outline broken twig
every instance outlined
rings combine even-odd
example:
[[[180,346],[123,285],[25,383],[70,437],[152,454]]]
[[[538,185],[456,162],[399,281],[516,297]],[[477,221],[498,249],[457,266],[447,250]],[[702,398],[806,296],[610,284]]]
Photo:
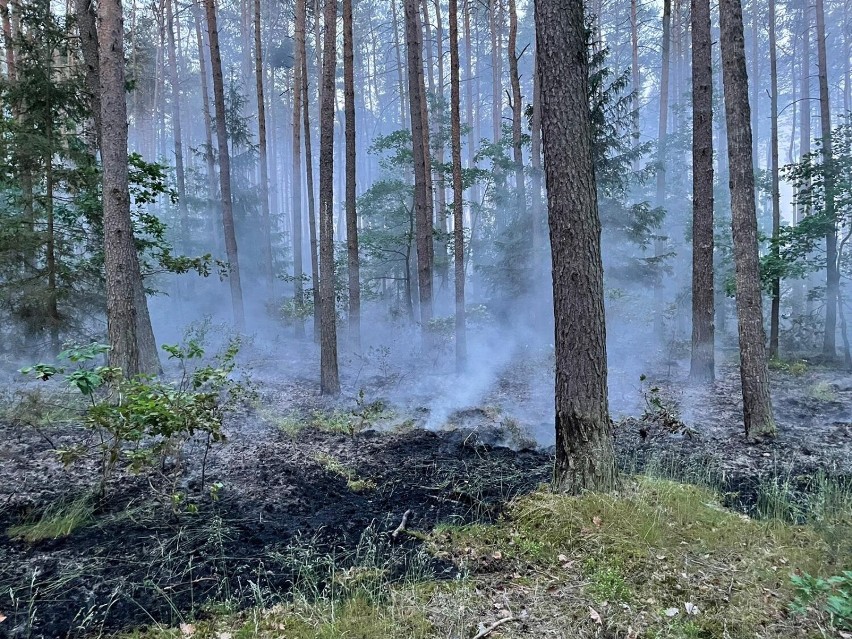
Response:
[[[510,615],[510,616],[499,619],[491,625],[487,627],[481,629],[472,639],[481,639],[488,635],[500,626],[515,619],[515,617]]]
[[[408,532],[407,527],[409,520],[413,514],[412,510],[408,509],[403,515],[402,520],[398,527],[391,533],[391,539],[396,540],[400,534]]]

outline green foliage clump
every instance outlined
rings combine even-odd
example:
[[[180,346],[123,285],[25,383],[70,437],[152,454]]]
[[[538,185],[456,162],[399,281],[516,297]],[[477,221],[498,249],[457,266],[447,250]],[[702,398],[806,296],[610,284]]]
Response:
[[[158,461],[163,467],[168,458],[174,462],[175,468],[180,468],[182,444],[188,439],[200,435],[205,441],[205,461],[210,445],[226,440],[222,429],[223,419],[247,397],[248,388],[232,379],[239,342],[233,340],[215,362],[190,368],[190,363],[203,357],[204,351],[196,341],[190,341],[186,346],[164,345],[162,349],[181,364],[181,377],[173,382],[145,376],[126,379],[120,369],[93,363],[109,351],[109,346],[97,343],[84,347],[72,347],[58,354],[59,364],[37,364],[20,371],[46,381],[61,375],[66,385],[76,390],[89,401],[82,417],[84,425],[96,434],[96,448],[100,457],[100,492],[104,492],[116,466],[123,460],[134,471],[154,467]],[[90,453],[90,447],[84,442],[69,448],[56,450],[57,455],[67,465]],[[205,468],[201,468],[203,489]]]
[[[835,629],[843,631],[852,630],[852,571],[844,571],[842,574],[825,578],[816,577],[806,573],[796,574],[791,577],[791,581],[795,589],[796,597],[790,608],[795,612],[804,613],[811,609],[817,609],[822,616],[827,617],[829,625]]]

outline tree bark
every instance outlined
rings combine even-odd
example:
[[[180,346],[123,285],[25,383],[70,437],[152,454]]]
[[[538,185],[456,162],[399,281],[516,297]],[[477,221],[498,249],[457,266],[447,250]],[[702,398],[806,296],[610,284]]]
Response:
[[[320,244],[320,302],[321,394],[335,396],[340,393],[337,350],[335,295],[335,267],[333,237],[334,217],[333,203],[334,155],[335,82],[337,61],[336,42],[337,0],[325,0],[324,15],[324,32],[320,123],[319,202],[320,224],[319,240]]]
[[[761,287],[759,271],[757,228],[750,117],[741,0],[721,0],[720,9],[721,42],[725,108],[726,114],[734,254],[736,277],[736,293],[745,433],[748,439],[752,440],[774,435],[775,427],[771,405],[763,323]]]
[[[463,194],[461,150],[460,99],[460,72],[458,36],[458,0],[448,0],[451,85],[451,140],[453,195],[454,274],[455,302],[455,341],[456,371],[461,374],[465,371],[467,362],[466,319],[465,306],[464,234],[463,211]]]
[[[662,208],[666,206],[666,188],[669,94],[671,27],[671,0],[663,0],[661,70],[658,129],[657,167],[656,182],[656,206]],[[664,330],[664,307],[662,285],[662,274],[659,274],[654,286],[654,300],[655,312],[654,316],[655,332],[658,338],[662,338]],[[661,238],[656,238],[654,242],[655,257],[661,259],[666,249],[666,242]]]
[[[360,351],[361,340],[360,335],[360,269],[357,214],[356,207],[356,139],[354,73],[354,49],[352,0],[343,0],[344,80],[345,144],[346,165],[345,174],[346,238],[347,245],[349,306],[348,313],[350,339],[355,350]]]
[[[836,356],[837,301],[840,277],[837,261],[837,223],[835,205],[835,186],[831,132],[830,108],[827,71],[826,38],[824,0],[815,0],[816,14],[819,93],[822,151],[824,169],[825,215],[827,221],[825,237],[826,249],[826,308],[824,328],[823,355],[832,361]]]
[[[603,273],[600,242],[601,234],[592,146],[593,135],[588,98],[588,56],[582,0],[536,0],[535,13],[538,65],[541,75],[542,123],[553,269],[556,363],[555,403],[556,407],[556,461],[553,488],[574,495],[586,490],[612,490],[616,484],[611,422],[608,409]]]
[[[166,0],[166,19],[168,58],[169,78],[171,89],[171,103],[172,129],[175,159],[176,181],[178,196],[179,221],[181,242],[185,250],[189,238],[188,217],[186,197],[186,188],[181,121],[180,95],[174,27],[174,19],[173,0]],[[80,3],[86,0],[75,0]]]
[[[263,68],[261,21],[261,0],[254,0],[254,53],[255,81],[258,119],[258,141],[260,178],[259,193],[261,208],[261,223],[262,227],[261,256],[267,288],[272,292],[274,284],[274,271],[271,238],[272,232],[270,215],[267,136],[267,128],[265,108]]]
[[[415,188],[415,207],[418,284],[420,305],[420,316],[422,328],[425,333],[432,318],[432,270],[433,240],[432,201],[429,176],[431,171],[428,153],[428,131],[425,127],[423,112],[425,108],[425,85],[423,69],[422,36],[417,0],[405,0],[406,35],[408,70],[408,83],[412,136]]]
[[[2,19],[3,39],[5,54],[7,80],[13,83],[16,79],[16,65],[14,43],[8,0],[0,0],[0,19]],[[84,40],[83,31],[84,27],[80,25],[78,16],[78,27],[81,32],[81,40]],[[94,32],[94,42],[95,52],[97,49],[97,36]],[[99,88],[90,86],[89,90],[97,93]],[[80,2],[84,0],[75,0],[75,10]],[[83,46],[87,45],[92,46],[87,42],[83,42]],[[100,117],[99,110],[96,117]],[[87,1],[87,7],[90,6]]]
[[[714,193],[712,86],[712,46],[710,8],[709,0],[692,0],[691,7],[692,35],[693,184],[693,218],[692,245],[693,251],[692,294],[692,348],[690,380],[700,383],[711,382],[715,376],[714,337]]]
[[[531,227],[533,264],[533,281],[538,283],[543,274],[544,264],[544,254],[543,221],[542,180],[543,172],[541,151],[541,90],[540,73],[536,56],[533,73],[533,97],[530,138],[530,156],[531,210],[532,223]]]
[[[75,16],[79,33],[81,50],[86,71],[85,80],[90,102],[92,106],[92,116],[98,148],[101,148],[101,130],[100,77],[99,65],[98,38],[94,8],[91,0],[74,0]],[[11,35],[7,39],[7,66],[11,71],[11,77],[14,77],[14,59],[13,50],[9,48],[11,44]],[[6,30],[6,25],[8,18],[8,13],[4,10],[4,34]],[[1,8],[5,3],[0,3]]]
[[[522,212],[527,210],[522,141],[522,125],[523,105],[521,92],[520,77],[518,66],[519,56],[517,49],[517,42],[518,20],[515,0],[509,0],[509,16],[510,22],[508,42],[509,71],[512,90],[512,141],[517,203],[517,211]]]
[[[780,203],[779,158],[778,103],[778,84],[775,0],[769,0],[768,13],[769,24],[770,94],[771,139],[770,141],[771,165],[772,236],[771,255],[777,265],[780,258],[780,248],[778,243],[780,231]],[[780,277],[774,276],[771,285],[770,335],[768,356],[772,359],[779,356],[780,308]]]
[[[305,41],[300,42],[302,65],[302,96],[307,194],[310,252],[311,250],[312,282],[312,297],[314,305],[313,322],[313,333],[314,341],[319,343],[321,330],[320,304],[318,243],[314,185],[311,129],[310,122],[309,93],[307,59]]]
[[[219,175],[222,209],[223,231],[230,272],[229,279],[234,320],[238,330],[244,330],[245,320],[236,235],[234,223],[230,168],[230,156],[227,137],[223,77],[217,23],[215,0],[204,0],[206,12],[214,94],[216,133],[219,158]]]
[[[304,323],[300,315],[304,302],[303,263],[303,239],[302,220],[303,216],[302,195],[301,127],[303,90],[303,62],[306,21],[306,7],[305,0],[295,0],[294,38],[295,42],[293,73],[292,170],[291,194],[292,198],[292,228],[294,304],[297,312],[294,320],[296,337],[300,338],[305,336]],[[309,138],[310,132],[306,128],[305,135]]]
[[[121,368],[126,376],[158,372],[150,367],[151,362],[140,351],[137,324],[139,316],[147,317],[147,304],[143,294],[139,300],[136,291],[142,291],[141,274],[133,236],[129,197],[127,139],[128,134],[123,42],[124,38],[121,0],[102,0],[98,3],[101,118],[103,128],[110,131],[110,135],[104,137],[101,153],[103,169],[103,211],[108,340],[111,346],[110,365]]]

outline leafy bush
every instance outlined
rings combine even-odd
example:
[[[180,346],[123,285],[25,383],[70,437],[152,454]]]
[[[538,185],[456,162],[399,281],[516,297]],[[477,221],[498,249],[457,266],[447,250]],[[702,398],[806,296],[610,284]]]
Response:
[[[213,363],[190,368],[190,363],[202,358],[205,352],[197,342],[191,340],[186,346],[164,345],[163,349],[171,359],[180,361],[182,373],[177,381],[167,381],[145,376],[126,379],[120,369],[92,364],[109,350],[110,346],[95,343],[85,347],[71,347],[58,355],[59,365],[38,364],[21,370],[45,381],[61,375],[66,384],[80,392],[90,402],[82,417],[84,425],[96,434],[96,449],[100,455],[100,493],[104,494],[109,479],[118,464],[123,461],[135,472],[158,464],[165,469],[172,460],[174,469],[180,469],[183,442],[200,435],[205,441],[201,486],[203,491],[207,455],[212,444],[223,442],[225,438],[222,428],[223,418],[237,407],[247,394],[247,386],[231,379],[240,342],[234,340]],[[56,451],[63,463],[70,464],[92,450],[87,444],[81,443],[70,448]]]
[[[840,575],[824,578],[815,577],[806,573],[791,576],[792,583],[796,591],[796,598],[792,606],[793,612],[804,613],[811,608],[828,617],[830,625],[839,630],[852,630],[852,571],[845,571]]]

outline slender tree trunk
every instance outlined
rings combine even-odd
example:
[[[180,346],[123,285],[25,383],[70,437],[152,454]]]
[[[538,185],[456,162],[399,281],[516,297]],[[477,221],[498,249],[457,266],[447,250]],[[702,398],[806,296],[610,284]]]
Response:
[[[603,277],[600,241],[601,232],[592,149],[592,128],[588,98],[588,63],[586,24],[581,0],[536,0],[535,9],[538,67],[541,74],[542,122],[553,269],[556,364],[556,461],[553,486],[557,490],[573,494],[589,490],[612,490],[617,482],[607,392],[607,369]]]
[[[267,138],[267,127],[265,109],[261,22],[261,0],[254,0],[254,39],[255,77],[258,123],[258,140],[260,177],[259,194],[261,206],[261,222],[262,226],[261,255],[263,263],[263,269],[267,287],[271,291],[274,285],[274,272],[271,239],[272,233],[270,215]]]
[[[8,0],[0,0],[0,19],[2,19],[3,39],[5,54],[7,80],[13,83],[16,79],[16,65],[14,44]],[[78,23],[81,33],[81,39],[85,47],[88,43],[84,41],[83,26]],[[84,0],[76,0],[75,7]],[[96,32],[95,34],[95,50],[97,47]],[[89,87],[90,92],[93,87]]]
[[[713,380],[715,376],[714,335],[714,270],[713,265],[714,243],[714,192],[712,85],[712,46],[710,8],[709,0],[691,0],[692,39],[693,181],[693,217],[692,246],[693,250],[692,293],[692,352],[690,378],[694,382],[705,383]]]
[[[530,160],[531,164],[530,179],[532,193],[531,198],[531,212],[532,224],[531,228],[533,261],[533,281],[538,282],[543,273],[545,245],[543,235],[542,169],[541,144],[541,89],[540,74],[537,57],[534,61],[533,82],[533,97],[530,138]]]
[[[224,97],[224,86],[218,34],[215,0],[204,0],[207,20],[214,93],[216,132],[219,157],[219,176],[222,207],[223,231],[230,272],[229,278],[234,319],[238,330],[244,330],[245,322],[237,243],[233,213],[233,205],[231,189],[230,160],[226,127],[226,117]]]
[[[296,310],[295,325],[295,334],[297,338],[304,337],[304,323],[301,316],[304,300],[303,267],[303,241],[302,220],[303,216],[302,197],[301,127],[303,90],[303,62],[306,20],[306,7],[305,0],[295,0],[294,38],[295,42],[293,73],[292,174],[291,194],[292,198],[292,228],[294,301]],[[307,128],[305,132],[306,139],[311,135]]]
[[[437,69],[437,83],[433,90],[439,109],[446,108],[444,89],[445,78],[444,67],[443,32],[441,10],[441,0],[435,0],[435,18],[436,24],[435,33],[437,56],[435,65]],[[437,178],[438,182],[435,192],[435,225],[445,234],[449,233],[449,217],[447,209],[445,171],[440,171]],[[443,287],[447,284],[449,273],[448,241],[443,239],[440,245],[440,259],[436,259],[436,269]],[[432,138],[436,143],[436,162],[438,166],[443,166],[445,161],[445,146],[441,128],[440,118],[434,118],[433,126],[434,132]]]
[[[301,49],[302,69],[302,94],[306,176],[309,232],[309,240],[311,253],[312,279],[312,297],[314,305],[313,322],[313,331],[314,341],[319,343],[321,335],[321,330],[319,274],[319,261],[313,167],[309,100],[308,74],[305,41],[300,42]]]
[[[193,5],[194,10],[197,43],[199,54],[199,63],[201,67],[200,79],[201,95],[205,137],[204,156],[206,167],[206,182],[208,205],[215,208],[217,200],[216,169],[213,145],[212,128],[213,126],[208,89],[208,68],[206,52],[210,50],[205,45],[203,34],[203,18],[200,7]],[[209,230],[209,235],[216,248],[220,247],[220,239],[214,213],[208,216]]]
[[[724,94],[727,128],[733,239],[736,276],[736,297],[739,333],[741,374],[745,432],[750,441],[775,434],[775,426],[771,405],[762,310],[762,295],[759,271],[757,228],[749,104],[741,0],[721,0],[720,8],[721,42],[724,82]]]
[[[103,171],[103,211],[108,339],[111,346],[110,364],[123,370],[125,376],[157,372],[140,352],[137,324],[141,308],[147,317],[147,304],[143,295],[140,301],[135,293],[142,290],[140,269],[134,241],[130,210],[127,145],[128,127],[124,71],[123,20],[120,0],[102,0],[98,3],[101,117],[102,127],[111,134],[104,137],[101,151]]]
[[[404,72],[405,68],[403,64],[401,53],[401,46],[399,34],[398,18],[396,0],[391,0],[394,38],[394,47],[396,60],[400,113],[400,126],[404,128],[408,127],[408,116],[405,107],[407,94],[405,87]]]
[[[173,0],[166,0],[166,20],[168,55],[169,78],[171,89],[171,106],[172,126],[179,211],[181,243],[185,251],[189,240],[189,234],[184,161],[182,136],[179,82],[175,41]],[[75,0],[80,3],[87,0]]]
[[[340,393],[337,352],[335,293],[335,269],[333,235],[334,219],[333,196],[335,84],[337,61],[336,42],[337,0],[325,0],[324,15],[324,35],[320,124],[320,160],[319,167],[320,177],[319,202],[320,224],[319,240],[320,244],[320,261],[321,367],[321,394],[335,396]]]
[[[519,54],[517,50],[517,42],[518,20],[515,0],[509,0],[509,16],[510,22],[508,42],[509,71],[512,90],[512,141],[517,203],[518,212],[525,211],[527,207],[522,144],[522,124],[523,106],[518,66]]]
[[[776,264],[780,259],[779,235],[780,231],[780,203],[779,158],[778,105],[778,86],[775,0],[769,0],[768,16],[769,20],[769,45],[771,96],[770,112],[771,124],[771,189],[772,211],[772,237],[771,254]],[[771,290],[770,336],[768,356],[772,358],[779,356],[780,306],[780,278],[776,276],[772,279]]]
[[[632,102],[633,116],[633,132],[634,144],[638,144],[640,133],[639,106],[641,98],[641,72],[639,64],[639,36],[638,13],[638,0],[631,0],[631,55]],[[634,162],[634,169],[638,169],[639,158]]]
[[[355,350],[360,352],[360,270],[357,215],[356,206],[356,141],[355,120],[354,57],[352,0],[343,0],[344,78],[345,144],[346,165],[345,178],[346,235],[348,264],[349,305],[348,314],[350,339]]]
[[[663,0],[663,16],[661,72],[659,107],[656,188],[656,206],[662,208],[666,206],[666,188],[669,98],[671,9],[671,0]],[[664,316],[665,306],[663,301],[662,280],[661,273],[654,285],[655,327],[655,332],[658,338],[662,338],[664,331]],[[655,257],[660,259],[666,250],[666,241],[658,237],[654,243]]]
[[[408,81],[412,136],[415,185],[415,209],[418,283],[422,329],[427,332],[429,323],[432,318],[432,232],[433,228],[431,198],[429,181],[430,165],[428,154],[428,131],[424,128],[425,88],[422,52],[422,30],[420,25],[417,0],[405,0],[406,36],[408,67]]]
[[[823,354],[830,359],[835,359],[836,353],[837,298],[840,277],[837,262],[837,223],[835,207],[835,185],[832,148],[829,94],[827,72],[826,38],[824,4],[823,0],[816,0],[816,16],[820,115],[823,163],[826,168],[824,178],[825,206],[824,214],[827,221],[827,230],[825,235],[826,249],[826,309],[824,331]]]
[[[454,278],[455,298],[455,343],[456,369],[459,374],[466,370],[467,356],[466,333],[464,249],[463,196],[461,152],[460,99],[460,70],[458,36],[458,0],[448,0],[450,49],[451,95],[451,144],[453,187]]]
[[[502,126],[502,84],[500,71],[501,67],[500,60],[501,53],[498,41],[498,32],[499,28],[498,15],[499,11],[498,4],[501,0],[488,0],[489,18],[489,27],[491,39],[492,93],[492,143],[498,144],[502,136],[501,132]]]

